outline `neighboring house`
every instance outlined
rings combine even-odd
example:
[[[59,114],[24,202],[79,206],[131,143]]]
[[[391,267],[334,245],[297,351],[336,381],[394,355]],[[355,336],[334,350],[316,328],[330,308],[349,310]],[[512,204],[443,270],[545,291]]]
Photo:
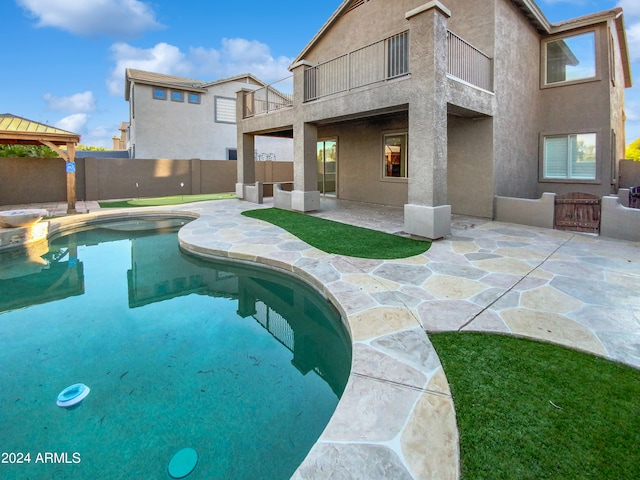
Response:
[[[237,155],[236,92],[241,89],[258,89],[266,85],[250,74],[209,82],[131,69],[126,69],[125,99],[129,102],[130,118],[127,143],[131,158],[153,159],[158,158],[216,160],[235,160]],[[263,138],[256,145],[254,155],[260,160],[292,161],[292,142],[290,138]]]
[[[286,107],[257,109],[268,90],[239,93],[238,97],[245,105],[239,125],[238,197],[253,198],[254,164],[252,155],[254,136],[275,132],[294,135],[294,190],[290,193],[277,192],[276,205],[300,211],[318,210],[320,195],[404,207],[406,232],[430,238],[440,238],[450,232],[451,213],[493,218],[495,195],[535,199],[543,192],[563,193],[577,191],[606,196],[616,190],[617,162],[624,157],[624,89],[632,84],[622,10],[618,8],[551,25],[533,0],[448,0],[427,2],[423,0],[350,0],[343,3],[293,62],[294,97]]]
[[[112,137],[113,145],[113,150],[127,150],[128,140],[128,134],[130,125],[129,122],[121,122],[120,127],[119,125],[120,136],[116,136]]]

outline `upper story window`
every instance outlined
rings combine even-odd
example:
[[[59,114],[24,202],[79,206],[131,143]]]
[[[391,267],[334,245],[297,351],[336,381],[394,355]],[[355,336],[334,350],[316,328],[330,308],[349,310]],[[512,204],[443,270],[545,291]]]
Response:
[[[185,92],[172,90],[171,93],[171,100],[177,102],[184,102],[184,93]]]
[[[165,100],[167,99],[167,89],[165,88],[157,87],[153,87],[153,97],[154,99]]]
[[[407,154],[408,138],[406,133],[395,133],[393,134],[385,134],[383,144],[384,152],[383,163],[384,178],[408,178],[407,165]]]
[[[596,133],[585,133],[544,137],[544,170],[543,179],[596,180]]]
[[[548,41],[545,44],[544,52],[546,61],[545,76],[545,85],[552,85],[596,78],[596,36],[595,31],[589,32]]]
[[[188,95],[188,102],[194,104],[200,104],[201,102],[201,100],[200,93],[198,93],[190,92]]]
[[[215,96],[215,122],[220,123],[236,123],[236,99],[232,98],[222,97]]]

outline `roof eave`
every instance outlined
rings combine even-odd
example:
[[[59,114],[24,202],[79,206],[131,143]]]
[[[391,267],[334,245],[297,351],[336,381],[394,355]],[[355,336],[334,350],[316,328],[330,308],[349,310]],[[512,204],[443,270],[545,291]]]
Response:
[[[520,9],[538,31],[540,33],[550,33],[551,25],[537,4],[532,0],[512,0],[513,3],[520,8]]]
[[[287,68],[291,71],[293,68],[293,66],[299,63],[320,38],[322,38],[327,31],[340,16],[345,9],[349,6],[351,0],[344,0],[342,3],[332,15],[318,31],[307,44],[296,58],[292,61],[290,66]]]
[[[622,63],[624,72],[625,88],[631,88],[633,85],[632,78],[630,54],[629,52],[623,13],[621,11],[616,17],[615,21],[616,25],[622,58]]]

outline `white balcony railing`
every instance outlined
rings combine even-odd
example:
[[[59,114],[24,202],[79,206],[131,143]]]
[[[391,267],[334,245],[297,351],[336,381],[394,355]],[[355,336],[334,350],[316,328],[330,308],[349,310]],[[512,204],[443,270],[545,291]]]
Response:
[[[373,84],[404,75],[409,74],[409,31],[401,33],[346,54],[315,66],[309,67],[304,71],[304,101],[315,100],[330,95]]]
[[[473,85],[488,91],[493,91],[493,62],[491,58],[452,32],[447,31],[448,47],[448,73],[453,76]]]
[[[290,76],[261,88],[244,94],[243,118],[246,118],[279,110],[293,105],[293,76]]]

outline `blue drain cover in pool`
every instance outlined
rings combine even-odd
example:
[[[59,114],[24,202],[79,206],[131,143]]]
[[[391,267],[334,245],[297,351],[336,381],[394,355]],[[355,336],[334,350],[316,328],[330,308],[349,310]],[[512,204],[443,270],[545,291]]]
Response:
[[[196,466],[198,461],[198,453],[192,448],[184,448],[176,453],[169,462],[168,468],[168,472],[171,478],[178,479],[184,478],[192,472]]]

